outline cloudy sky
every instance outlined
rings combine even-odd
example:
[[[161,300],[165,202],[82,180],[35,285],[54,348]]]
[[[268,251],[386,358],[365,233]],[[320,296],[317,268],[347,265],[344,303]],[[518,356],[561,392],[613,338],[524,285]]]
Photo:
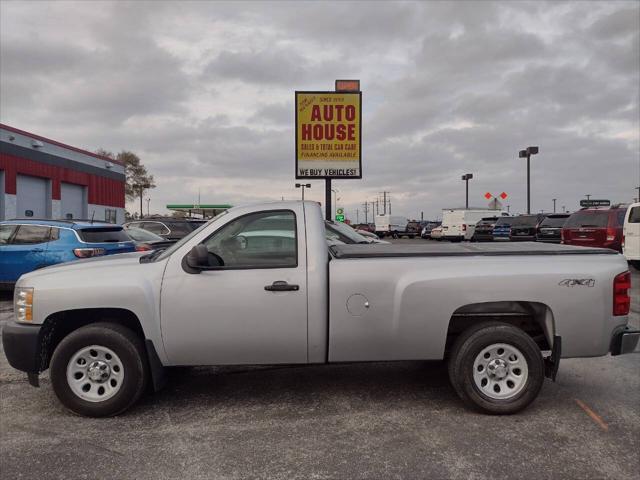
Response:
[[[152,210],[162,211],[167,203],[195,203],[200,188],[202,203],[226,202],[235,204],[300,196],[294,187],[294,90],[332,90],[335,78],[359,78],[363,92],[363,180],[334,181],[340,201],[351,218],[383,190],[390,191],[394,213],[427,218],[438,216],[443,207],[464,205],[463,173],[474,173],[470,186],[471,205],[485,205],[484,192],[508,192],[512,213],[526,209],[526,162],[517,158],[518,149],[539,144],[541,153],[532,160],[532,211],[552,210],[551,198],[573,210],[584,195],[630,202],[640,181],[640,4],[636,2],[473,2],[373,3],[287,2],[43,2],[1,2],[0,7],[0,122],[87,149],[133,150],[156,177],[158,187],[150,193]],[[324,183],[315,180],[308,198],[322,200]]]

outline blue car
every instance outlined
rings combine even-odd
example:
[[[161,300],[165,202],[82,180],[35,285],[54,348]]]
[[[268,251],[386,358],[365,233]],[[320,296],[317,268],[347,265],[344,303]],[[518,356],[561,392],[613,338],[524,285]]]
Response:
[[[499,217],[493,228],[493,232],[492,233],[494,241],[509,241],[511,233],[511,225],[514,217],[505,216]]]
[[[28,219],[30,220],[15,220],[0,222],[0,288],[12,288],[21,275],[43,267],[79,259],[135,251],[135,244],[120,225],[87,221],[45,220]]]

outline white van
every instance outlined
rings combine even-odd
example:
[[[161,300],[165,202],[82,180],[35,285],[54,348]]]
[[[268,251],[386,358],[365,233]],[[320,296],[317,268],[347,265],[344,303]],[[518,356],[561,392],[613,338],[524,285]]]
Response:
[[[484,209],[444,209],[442,217],[442,238],[446,240],[454,241],[471,240],[475,231],[476,223],[484,217],[494,216],[499,217],[507,214],[498,210]]]
[[[406,228],[409,221],[405,217],[386,214],[387,215],[376,215],[375,220],[375,232],[381,237],[387,235],[393,235],[394,237],[406,233]]]
[[[640,203],[633,203],[628,208],[625,215],[623,230],[623,254],[628,261],[635,267],[640,269]]]

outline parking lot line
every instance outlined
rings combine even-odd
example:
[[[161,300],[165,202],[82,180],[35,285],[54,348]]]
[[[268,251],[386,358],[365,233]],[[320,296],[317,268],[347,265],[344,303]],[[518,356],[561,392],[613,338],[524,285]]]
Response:
[[[579,399],[575,399],[575,401],[582,410],[596,423],[605,431],[608,431],[608,426],[606,422],[597,414],[583,402]]]

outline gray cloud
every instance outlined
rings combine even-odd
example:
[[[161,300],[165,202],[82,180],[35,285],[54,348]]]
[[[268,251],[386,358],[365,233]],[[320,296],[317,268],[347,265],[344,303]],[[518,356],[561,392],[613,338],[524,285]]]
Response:
[[[298,196],[293,186],[293,90],[331,89],[335,78],[360,77],[364,91],[364,180],[334,182],[349,215],[383,189],[392,191],[395,212],[411,216],[437,216],[441,208],[463,203],[462,173],[473,172],[472,204],[484,204],[483,193],[507,191],[512,211],[522,211],[525,202],[524,167],[516,151],[533,143],[542,147],[532,166],[534,209],[550,209],[552,198],[571,209],[585,193],[621,201],[630,200],[640,179],[639,132],[640,34],[640,5],[627,2],[547,3],[537,2],[370,2],[123,2],[90,2],[0,3],[0,121],[85,148],[130,149],[139,153],[158,181],[151,205],[193,200],[200,188],[207,201],[241,202]],[[309,197],[321,201],[323,188],[315,181]],[[35,23],[31,20],[45,10],[47,21]]]

